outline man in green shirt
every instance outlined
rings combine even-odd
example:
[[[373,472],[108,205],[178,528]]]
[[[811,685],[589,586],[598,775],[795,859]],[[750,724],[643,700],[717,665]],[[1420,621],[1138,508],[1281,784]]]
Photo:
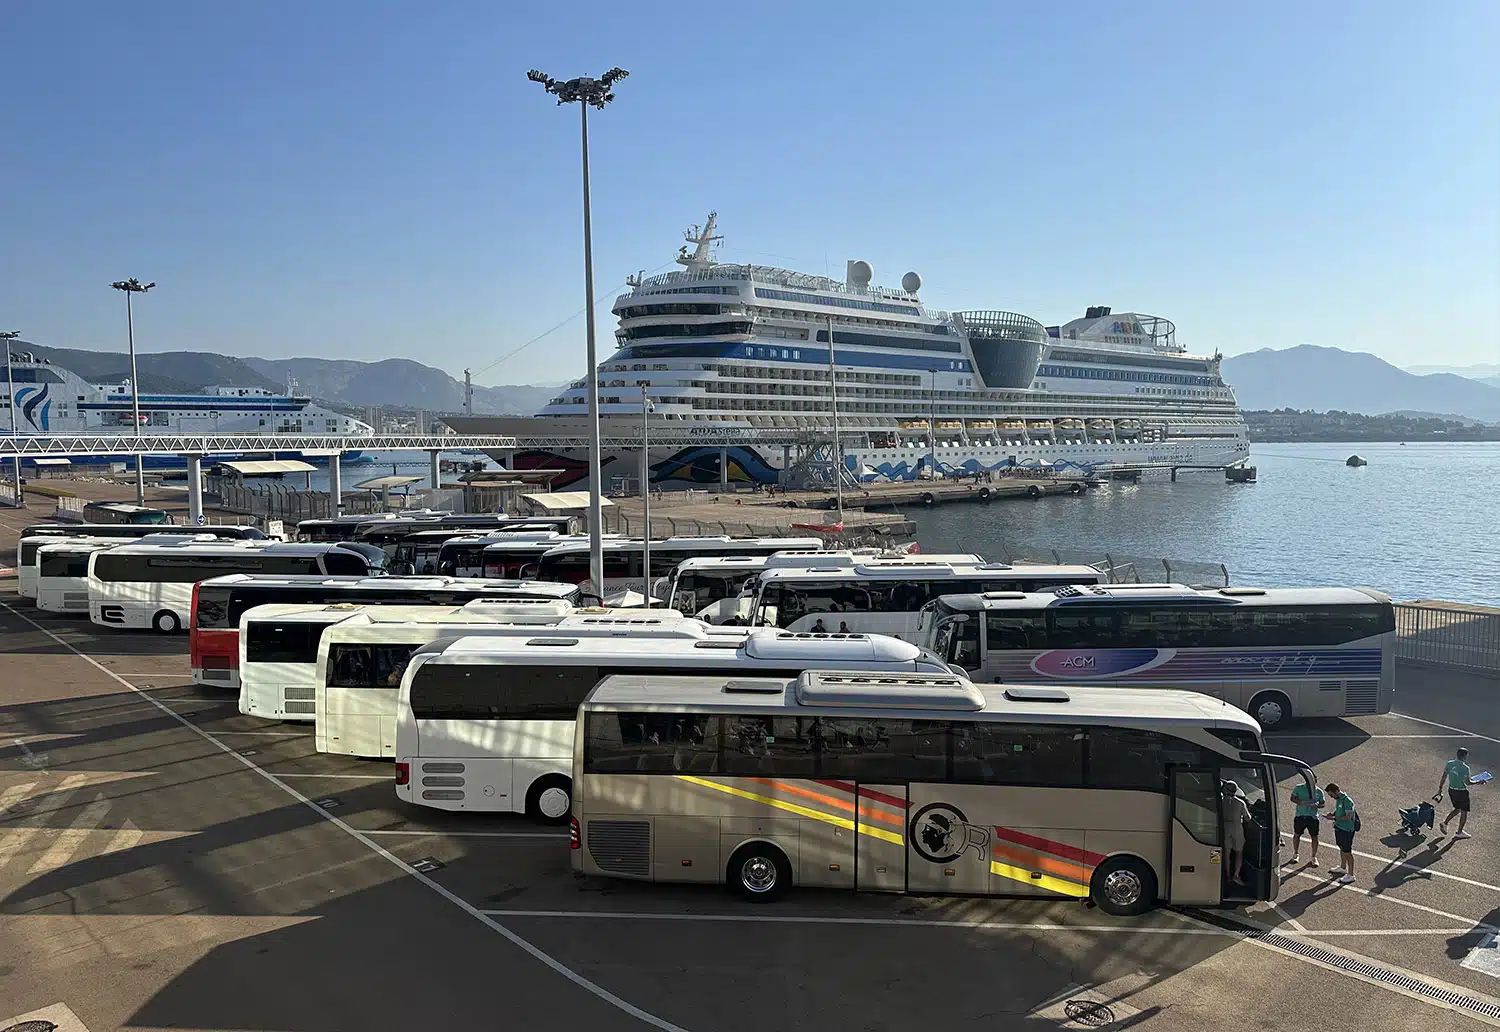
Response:
[[[1445,834],[1449,823],[1456,815],[1459,819],[1458,830],[1454,837],[1455,841],[1472,837],[1464,830],[1470,809],[1469,779],[1472,773],[1466,762],[1468,750],[1461,747],[1456,750],[1456,757],[1445,764],[1437,791],[1432,799],[1439,802],[1445,782],[1453,809],[1440,825],[1440,834]]]
[[[1293,846],[1293,857],[1285,863],[1294,864],[1299,863],[1300,845],[1304,831],[1311,838],[1311,856],[1310,867],[1315,868],[1319,867],[1319,831],[1318,810],[1326,806],[1323,789],[1314,789],[1310,791],[1306,783],[1300,781],[1292,790],[1290,798],[1295,807]]]
[[[1349,884],[1354,881],[1353,842],[1358,822],[1358,816],[1353,799],[1336,784],[1331,782],[1327,786],[1327,794],[1335,800],[1334,808],[1331,814],[1324,815],[1326,819],[1331,819],[1334,824],[1336,841],[1340,852],[1340,868],[1343,875],[1337,879],[1339,884]]]

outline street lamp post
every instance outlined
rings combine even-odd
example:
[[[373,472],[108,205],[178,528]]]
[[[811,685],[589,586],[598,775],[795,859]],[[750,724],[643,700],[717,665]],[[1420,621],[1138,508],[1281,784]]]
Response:
[[[842,477],[844,470],[844,457],[839,429],[838,404],[834,342],[834,316],[828,315],[828,329],[829,347],[828,352],[833,438],[834,470],[836,491],[837,521],[841,527],[844,519]]]
[[[936,380],[937,370],[934,368],[928,371],[931,373],[930,404],[930,434],[929,438],[930,450],[930,476],[935,483],[938,478],[938,472],[936,454]]]
[[[138,378],[136,358],[133,340],[133,327],[132,294],[137,293],[144,293],[155,287],[155,282],[142,285],[136,278],[111,283],[113,288],[125,292],[127,299],[127,326],[131,372],[131,386],[134,435],[138,437],[141,433]],[[136,504],[144,507],[143,455],[138,451],[136,455]]]
[[[651,533],[650,510],[649,414],[653,407],[649,399],[647,385],[643,381],[640,385],[642,405],[642,433],[641,480],[644,528],[643,537],[643,566],[645,577],[645,608],[652,609],[652,597],[653,579],[651,573]]]
[[[12,439],[18,436],[15,400],[15,391],[13,375],[11,345],[20,335],[20,331],[0,331],[0,342],[3,342],[6,349],[9,411],[9,428]],[[22,503],[21,483],[21,460],[18,453],[14,458],[13,476],[14,492],[14,503],[18,508]]]
[[[602,506],[601,499],[602,462],[599,418],[598,369],[596,354],[591,228],[588,129],[587,111],[591,105],[601,111],[614,97],[613,84],[629,75],[627,71],[614,66],[597,80],[586,76],[560,82],[537,70],[528,70],[528,80],[541,84],[548,93],[557,97],[559,105],[576,102],[580,104],[581,120],[584,247],[586,302],[586,331],[588,378],[588,420],[590,431],[589,458],[590,479],[589,498],[590,570],[596,593],[603,594]]]

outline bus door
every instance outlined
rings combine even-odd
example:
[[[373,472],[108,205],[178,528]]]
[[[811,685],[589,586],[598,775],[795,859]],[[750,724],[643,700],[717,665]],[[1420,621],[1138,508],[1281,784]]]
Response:
[[[1224,853],[1219,776],[1214,769],[1176,768],[1170,772],[1171,814],[1167,862],[1168,882],[1166,896],[1171,904],[1216,905],[1221,902]]]
[[[1244,858],[1240,870],[1243,876],[1241,881],[1233,882],[1229,880],[1234,871],[1228,869],[1230,843],[1226,843],[1225,858],[1226,864],[1223,896],[1225,900],[1244,901],[1274,900],[1279,883],[1278,866],[1279,847],[1268,786],[1276,784],[1264,766],[1247,764],[1243,766],[1220,766],[1219,773],[1221,793],[1231,789],[1245,804],[1249,814],[1248,822],[1242,821],[1244,838]]]
[[[905,785],[892,785],[859,783],[855,786],[856,802],[856,889],[868,891],[903,892],[906,887],[906,833],[907,789]]]

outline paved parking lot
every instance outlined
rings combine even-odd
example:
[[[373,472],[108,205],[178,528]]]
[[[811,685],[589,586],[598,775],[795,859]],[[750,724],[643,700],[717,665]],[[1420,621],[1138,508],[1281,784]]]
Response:
[[[1001,1028],[1406,1027],[1461,1028],[1500,1023],[1500,969],[1491,928],[1500,922],[1500,848],[1494,830],[1500,803],[1476,791],[1475,838],[1395,839],[1396,810],[1432,793],[1442,762],[1464,743],[1477,770],[1500,766],[1500,706],[1477,706],[1486,683],[1405,671],[1401,715],[1305,723],[1271,741],[1353,792],[1363,816],[1355,887],[1331,884],[1332,842],[1324,844],[1324,869],[1288,868],[1278,904],[1223,915],[1159,911],[1141,920],[1116,920],[1078,904],[800,892],[769,908],[744,904],[716,889],[575,881],[568,870],[565,835],[515,817],[447,816],[397,802],[389,764],[316,755],[308,727],[242,718],[227,693],[189,684],[184,639],[112,632],[35,611],[0,586],[0,1020],[65,1003],[88,1029],[143,1028],[307,1030],[518,1027],[720,1030],[950,1028],[980,1020]]]

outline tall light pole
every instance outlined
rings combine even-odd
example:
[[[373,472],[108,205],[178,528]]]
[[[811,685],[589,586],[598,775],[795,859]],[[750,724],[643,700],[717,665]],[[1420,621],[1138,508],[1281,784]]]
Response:
[[[589,456],[590,478],[589,502],[590,569],[596,592],[603,594],[602,508],[601,497],[602,463],[599,418],[598,371],[596,353],[591,228],[588,129],[587,112],[590,106],[601,110],[615,98],[612,87],[614,83],[629,76],[627,71],[615,66],[598,79],[582,77],[560,82],[537,70],[528,71],[528,80],[541,84],[548,93],[557,97],[559,105],[576,102],[580,103],[581,121],[584,248],[586,303],[586,332],[588,375],[588,418],[590,433]]]
[[[834,344],[834,321],[831,313],[828,317],[828,327],[829,347],[828,352],[833,432],[833,446],[837,512],[837,521],[841,526],[844,520],[842,478],[844,470],[844,458],[839,430],[838,413],[838,400]]]
[[[641,480],[644,528],[643,541],[643,567],[645,574],[645,608],[652,609],[652,598],[653,580],[651,573],[651,551],[650,494],[649,475],[650,471],[649,452],[649,414],[654,407],[649,400],[647,382],[640,383],[642,406],[642,435]]]
[[[936,380],[937,370],[935,368],[928,370],[931,374],[930,403],[930,475],[935,483],[938,478],[938,473],[936,453]]]
[[[127,299],[127,326],[131,371],[131,382],[134,435],[139,436],[141,432],[140,427],[139,392],[136,358],[133,340],[133,324],[132,297],[134,293],[145,293],[156,286],[154,282],[142,285],[136,278],[111,283],[113,288],[125,292]],[[136,453],[136,505],[144,506],[143,454]]]
[[[13,375],[11,345],[20,335],[20,331],[0,331],[0,340],[6,348],[6,356],[9,410],[9,428],[12,439],[18,436],[15,400],[15,391]],[[19,507],[22,501],[21,486],[21,461],[18,453],[14,458],[14,503]]]

